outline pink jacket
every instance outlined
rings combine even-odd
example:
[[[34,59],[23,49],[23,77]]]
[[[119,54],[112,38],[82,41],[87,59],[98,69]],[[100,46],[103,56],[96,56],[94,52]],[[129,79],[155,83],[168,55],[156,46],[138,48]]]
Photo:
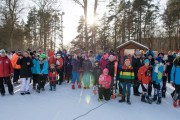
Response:
[[[112,79],[110,75],[107,75],[101,74],[99,78],[99,84],[103,86],[101,87],[104,87],[106,89],[110,89]]]

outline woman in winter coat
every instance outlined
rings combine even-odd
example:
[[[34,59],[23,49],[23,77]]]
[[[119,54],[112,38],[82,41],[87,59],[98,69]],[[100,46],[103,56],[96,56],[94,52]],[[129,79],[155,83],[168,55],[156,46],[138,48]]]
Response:
[[[108,63],[108,57],[109,57],[108,53],[104,53],[103,57],[101,58],[99,67],[103,70],[105,69]]]
[[[110,75],[108,75],[108,71],[109,72],[107,68],[106,68],[102,71],[104,72],[100,75],[99,80],[99,92],[98,90],[99,94],[99,101],[103,101],[103,96],[106,101],[110,100],[111,95],[110,90],[112,79]]]
[[[176,59],[175,57],[173,68],[172,66],[171,77],[171,82],[174,87],[175,87],[175,91],[172,93],[171,94],[172,97],[174,97],[175,92],[177,94],[177,98],[180,99],[180,57],[179,55]]]
[[[29,53],[28,52],[24,52],[23,56],[19,56],[19,59],[17,61],[17,65],[20,65],[21,66],[20,73],[20,77],[22,82],[21,85],[21,90],[20,88],[21,92],[21,95],[30,94],[29,89],[30,80],[32,76],[31,68],[33,65],[32,60],[29,56]]]
[[[6,95],[5,94],[4,82],[5,80],[5,82],[8,86],[8,90],[10,95],[11,95],[15,94],[13,92],[13,87],[10,79],[10,75],[13,75],[13,68],[10,60],[6,55],[6,54],[5,50],[1,50],[0,53],[1,51],[0,60],[0,91],[2,96]]]
[[[78,88],[81,88],[80,79],[80,75],[81,63],[80,58],[79,60],[76,54],[74,54],[74,58],[73,58],[71,63],[72,65],[72,89],[75,89],[75,83],[77,79]]]
[[[89,89],[90,85],[90,80],[91,72],[90,72],[92,69],[92,63],[89,59],[88,56],[85,56],[85,58],[82,65],[83,75],[83,79],[82,84],[83,82],[84,89]]]
[[[40,60],[37,65],[37,70],[39,74],[38,86],[37,87],[37,91],[39,94],[41,89],[43,91],[46,89],[44,87],[47,80],[48,74],[48,60],[46,59],[46,55],[45,54],[41,54],[39,60]]]

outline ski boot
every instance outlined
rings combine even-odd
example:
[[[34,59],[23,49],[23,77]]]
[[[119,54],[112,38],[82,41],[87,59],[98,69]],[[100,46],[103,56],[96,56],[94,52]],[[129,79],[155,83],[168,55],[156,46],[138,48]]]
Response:
[[[161,104],[161,98],[159,96],[157,102],[158,105]]]
[[[72,85],[72,89],[75,89],[75,85],[73,83]]]
[[[81,85],[82,84],[78,83],[78,88],[81,89]]]
[[[120,101],[119,99],[119,103],[121,103],[125,102],[125,98],[124,95]]]
[[[131,105],[130,98],[131,97],[127,97],[127,104]]]

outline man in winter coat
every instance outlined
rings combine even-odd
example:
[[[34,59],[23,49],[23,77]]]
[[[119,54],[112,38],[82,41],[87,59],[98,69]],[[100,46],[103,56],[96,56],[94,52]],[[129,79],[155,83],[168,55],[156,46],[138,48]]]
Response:
[[[5,94],[4,81],[5,81],[8,86],[8,88],[9,94],[13,95],[14,94],[13,91],[13,87],[10,79],[10,75],[13,75],[13,70],[12,65],[10,59],[4,54],[6,54],[5,50],[1,50],[0,61],[0,91],[2,96],[6,95]]]
[[[72,74],[71,76],[72,72],[72,68],[71,59],[72,61],[71,55],[68,55],[65,61],[65,65],[64,63],[65,67],[64,66],[65,70],[65,75],[67,79],[67,83],[69,83],[70,78],[71,80]]]
[[[32,73],[31,68],[33,65],[32,60],[29,56],[29,53],[28,52],[24,52],[23,56],[19,56],[19,58],[17,62],[18,63],[16,64],[21,66],[20,73],[20,77],[22,81],[21,87],[20,91],[21,89],[21,95],[30,94],[29,89],[30,80],[32,76]]]
[[[109,57],[108,53],[104,53],[103,57],[101,58],[99,67],[103,70],[104,69],[105,69],[108,63],[108,57]]]
[[[20,76],[20,70],[21,66],[17,64],[17,60],[19,59],[19,56],[21,56],[21,51],[19,50],[17,50],[16,53],[13,54],[11,62],[13,67],[14,71],[13,83],[19,84],[18,81],[18,80]]]
[[[133,89],[134,91],[134,95],[136,96],[140,96],[140,92],[138,91],[140,84],[138,80],[138,72],[139,68],[143,65],[142,61],[143,61],[141,57],[141,55],[140,51],[137,50],[135,53],[135,56],[133,56],[132,61],[132,66],[134,70],[135,77]]]
[[[61,85],[63,81],[63,77],[64,67],[64,61],[61,54],[57,53],[56,56],[56,69],[59,76],[59,85]]]
[[[171,71],[173,64],[174,58],[171,51],[169,51],[168,54],[168,59],[166,65],[167,63],[166,73],[167,71],[168,77],[168,83],[170,83],[171,79]]]

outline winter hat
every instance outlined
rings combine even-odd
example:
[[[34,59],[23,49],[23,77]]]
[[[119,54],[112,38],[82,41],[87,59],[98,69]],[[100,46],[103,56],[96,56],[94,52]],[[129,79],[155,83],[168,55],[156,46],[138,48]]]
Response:
[[[112,55],[109,56],[109,61],[114,61],[114,56]]]
[[[0,53],[2,53],[6,54],[6,52],[3,48],[2,50],[1,48]]]
[[[141,56],[141,52],[138,50],[136,50],[135,53],[136,56]]]
[[[163,60],[168,60],[168,56],[166,55],[164,55]]]
[[[154,59],[160,63],[161,62],[161,58],[160,57],[156,57],[158,58]]]
[[[45,54],[41,54],[40,57],[40,58],[45,59],[46,57],[46,55]]]
[[[144,61],[144,65],[145,64],[150,62],[149,59],[145,59]]]
[[[106,67],[103,71],[103,74],[110,72],[109,71]]]
[[[16,52],[18,53],[21,53],[21,50],[19,49],[18,48]]]

